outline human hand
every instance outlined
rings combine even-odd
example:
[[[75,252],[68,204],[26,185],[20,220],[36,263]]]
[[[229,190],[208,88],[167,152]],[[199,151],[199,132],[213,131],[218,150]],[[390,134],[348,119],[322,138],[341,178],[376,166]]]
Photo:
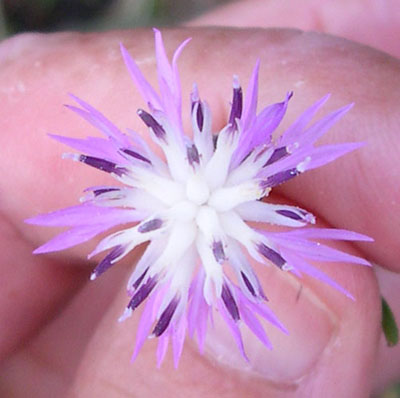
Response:
[[[154,342],[147,343],[136,362],[128,364],[138,318],[122,324],[115,322],[126,300],[123,286],[137,253],[101,278],[77,291],[92,270],[85,259],[87,247],[80,247],[54,255],[35,257],[29,253],[55,232],[24,225],[22,220],[32,215],[74,204],[85,186],[105,183],[107,177],[59,158],[62,148],[45,136],[45,132],[56,132],[60,135],[85,137],[90,127],[61,107],[67,92],[72,92],[86,99],[122,127],[128,126],[146,134],[134,112],[144,104],[131,84],[117,50],[119,41],[123,42],[153,82],[155,78],[152,33],[144,31],[85,35],[68,34],[17,37],[2,44],[0,51],[2,91],[2,162],[3,179],[1,183],[3,272],[6,282],[0,292],[0,319],[7,327],[1,329],[0,347],[3,359],[2,386],[5,396],[23,396],[29,390],[32,397],[59,395],[116,397],[120,395],[149,396],[163,391],[164,396],[261,396],[285,397],[334,396],[365,397],[370,390],[370,381],[374,376],[380,330],[380,306],[378,286],[371,270],[346,264],[322,265],[323,269],[356,296],[355,302],[324,286],[305,279],[298,305],[278,300],[285,291],[292,300],[297,295],[300,284],[266,271],[260,275],[277,313],[292,325],[290,338],[276,337],[272,360],[265,363],[264,379],[230,369],[188,347],[185,351],[178,371],[173,370],[169,359],[159,371],[155,369]],[[373,237],[376,243],[361,246],[337,245],[345,250],[359,253],[386,268],[398,271],[396,252],[397,223],[393,216],[398,210],[398,176],[391,163],[397,152],[395,135],[399,125],[398,116],[388,112],[388,106],[395,109],[400,101],[398,93],[398,62],[390,57],[339,39],[290,31],[270,31],[205,29],[166,31],[163,37],[170,51],[187,36],[194,38],[180,60],[183,90],[186,94],[195,80],[213,110],[215,131],[226,118],[232,73],[237,74],[245,84],[257,58],[261,59],[260,104],[268,104],[280,99],[287,90],[295,89],[286,125],[311,103],[328,92],[334,93],[325,111],[354,101],[357,105],[325,138],[325,142],[367,141],[368,145],[331,165],[308,173],[279,190],[280,201],[288,199],[305,207],[328,225],[362,232]],[[318,320],[311,329],[303,320],[308,312]],[[386,295],[392,304],[396,291]],[[294,351],[285,349],[296,342]]]

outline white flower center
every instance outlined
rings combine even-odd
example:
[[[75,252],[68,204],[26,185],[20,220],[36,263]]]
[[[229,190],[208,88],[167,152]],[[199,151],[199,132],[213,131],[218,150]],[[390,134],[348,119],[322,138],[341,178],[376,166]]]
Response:
[[[203,177],[196,173],[190,176],[186,184],[186,195],[188,200],[199,206],[206,204],[210,196],[210,191],[207,183]]]

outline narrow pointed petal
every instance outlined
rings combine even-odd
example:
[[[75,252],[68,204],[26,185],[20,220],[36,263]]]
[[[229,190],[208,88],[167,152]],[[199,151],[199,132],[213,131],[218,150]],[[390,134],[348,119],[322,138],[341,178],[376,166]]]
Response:
[[[153,320],[152,317],[152,308],[154,304],[155,296],[156,295],[152,295],[147,301],[142,313],[140,321],[137,329],[136,336],[136,342],[133,354],[131,360],[132,363],[135,360],[147,338],[149,334]]]
[[[172,334],[173,357],[174,361],[174,365],[177,370],[178,367],[180,358],[182,354],[183,346],[185,338],[187,325],[186,317],[182,316],[178,323],[174,326],[174,331]]]
[[[63,250],[85,242],[91,239],[97,235],[111,228],[114,225],[108,224],[98,224],[94,225],[79,226],[72,228],[58,235],[46,243],[34,250],[34,254],[46,253]]]
[[[146,101],[151,104],[153,108],[157,109],[161,109],[161,103],[160,98],[156,92],[148,82],[143,75],[137,65],[123,45],[121,43],[120,47],[123,58],[131,77],[142,96]]]
[[[310,122],[317,112],[327,101],[330,97],[330,93],[319,100],[306,110],[286,131],[283,135],[279,143],[283,145],[288,145],[296,142],[303,131]]]
[[[346,144],[327,145],[314,149],[310,154],[311,161],[306,164],[306,170],[309,170],[320,167],[333,161],[340,157],[344,156],[346,154],[362,147],[365,143],[344,143]]]
[[[169,335],[165,334],[159,338],[159,340],[157,348],[157,368],[160,368],[162,363],[163,362],[168,349],[169,341]]]
[[[295,268],[308,275],[325,283],[334,288],[349,298],[354,300],[354,296],[352,295],[344,288],[338,283],[332,279],[322,271],[311,265],[301,257],[296,255],[293,251],[289,250],[283,250],[284,253],[289,263],[293,264]]]

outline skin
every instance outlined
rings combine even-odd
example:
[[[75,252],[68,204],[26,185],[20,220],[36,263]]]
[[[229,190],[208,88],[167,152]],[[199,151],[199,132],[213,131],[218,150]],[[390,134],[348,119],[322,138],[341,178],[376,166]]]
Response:
[[[205,396],[236,397],[365,397],[381,388],[399,372],[399,349],[387,351],[382,343],[380,328],[380,288],[397,313],[399,271],[397,238],[400,228],[394,216],[400,212],[399,191],[400,175],[394,160],[399,152],[398,134],[400,119],[394,110],[400,106],[399,61],[370,48],[326,35],[291,30],[188,28],[163,31],[167,50],[170,54],[184,38],[194,37],[179,62],[185,102],[193,81],[198,83],[202,97],[208,100],[213,112],[214,130],[220,128],[227,116],[232,74],[237,74],[245,86],[257,57],[261,60],[259,105],[281,100],[287,90],[296,89],[284,125],[288,125],[305,108],[328,92],[334,93],[324,112],[355,101],[354,109],[323,138],[324,143],[367,141],[365,147],[332,164],[304,175],[274,192],[276,201],[291,201],[313,211],[322,225],[358,231],[374,237],[375,244],[336,244],[338,248],[360,255],[379,265],[378,278],[370,269],[344,264],[320,265],[324,270],[356,296],[355,302],[320,284],[307,280],[303,282],[334,314],[338,324],[336,345],[322,356],[311,373],[289,388],[224,367],[208,357],[202,357],[190,343],[186,345],[178,373],[169,358],[160,370],[155,370],[155,341],[147,342],[135,364],[129,365],[138,316],[121,325],[116,321],[126,303],[125,284],[140,249],[95,282],[86,282],[94,263],[86,261],[86,255],[93,243],[51,255],[32,256],[31,251],[56,233],[55,229],[27,226],[22,221],[32,215],[75,204],[85,186],[109,183],[109,177],[71,161],[62,161],[59,155],[66,149],[45,136],[46,131],[81,138],[95,131],[59,104],[70,102],[65,93],[71,92],[85,99],[122,127],[128,126],[148,136],[134,111],[144,103],[130,82],[118,52],[118,43],[123,42],[153,84],[155,77],[152,31],[144,31],[89,34],[22,35],[0,44],[1,148],[0,221],[3,282],[0,291],[0,325],[8,325],[0,328],[0,391],[3,396],[24,397],[29,390],[32,396],[105,397],[152,396],[161,392],[166,396],[199,397]],[[268,274],[261,274],[262,283],[268,288]]]

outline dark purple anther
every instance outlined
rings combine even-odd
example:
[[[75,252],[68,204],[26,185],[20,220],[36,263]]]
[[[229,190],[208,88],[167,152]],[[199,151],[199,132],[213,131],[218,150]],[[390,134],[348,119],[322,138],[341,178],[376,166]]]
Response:
[[[137,112],[139,116],[142,120],[148,127],[152,129],[157,138],[161,139],[165,139],[166,133],[163,127],[156,121],[152,115],[141,109],[140,108]]]
[[[132,285],[132,289],[134,290],[138,289],[137,288],[143,280],[146,274],[147,274],[148,268],[146,268],[146,269],[136,280]]]
[[[200,101],[199,104],[197,108],[197,112],[196,117],[198,127],[200,131],[202,131],[204,123],[204,117],[202,104]]]
[[[146,233],[158,229],[162,226],[163,222],[161,219],[153,219],[151,220],[146,222],[138,226],[138,232],[142,233]]]
[[[261,186],[263,189],[267,188],[271,188],[278,185],[283,183],[293,178],[299,174],[299,171],[295,168],[293,168],[288,170],[280,172],[269,177],[265,180],[261,182]]]
[[[282,268],[284,264],[286,264],[285,260],[278,252],[274,250],[262,243],[258,244],[258,249],[260,253],[274,264],[280,268]]]
[[[254,288],[249,280],[245,274],[241,270],[241,276],[243,280],[244,283],[251,294],[255,297],[257,296],[255,291]]]
[[[78,160],[84,163],[93,167],[109,173],[113,173],[119,176],[123,175],[126,171],[126,169],[122,167],[118,167],[115,163],[99,158],[93,157],[92,156],[80,155]]]
[[[203,128],[204,123],[204,119],[203,106],[200,100],[195,100],[197,101],[192,102],[192,106],[191,108],[192,114],[195,110],[196,112],[196,120],[199,131],[201,132]]]
[[[224,283],[222,289],[221,297],[225,305],[225,306],[232,317],[234,321],[238,321],[240,319],[239,310],[230,290],[226,283]]]
[[[264,166],[264,167],[269,165],[279,160],[287,155],[288,155],[288,153],[286,147],[282,147],[275,149],[271,156],[268,160]]]
[[[240,118],[242,114],[243,99],[241,86],[237,85],[234,85],[233,93],[233,97],[230,116],[229,117],[229,124],[234,125],[235,125],[235,120]]]
[[[179,298],[173,298],[161,315],[152,333],[154,336],[158,337],[163,334],[169,325],[173,315],[174,314],[176,309],[179,302]]]
[[[134,150],[126,149],[122,148],[121,151],[126,154],[134,158],[142,161],[151,164],[151,161],[137,152],[133,151]]]
[[[130,309],[135,310],[149,295],[154,288],[157,282],[157,281],[155,277],[150,277],[137,291],[132,298],[129,303],[127,307],[128,308],[132,308]]]
[[[96,197],[109,192],[119,191],[121,189],[117,188],[99,188],[101,189],[97,189],[93,190],[93,193],[95,197]]]
[[[294,220],[302,220],[303,218],[301,216],[294,212],[289,210],[278,210],[275,212],[283,216],[290,218]]]
[[[196,146],[193,144],[192,146],[188,147],[187,148],[187,157],[190,165],[193,166],[194,162],[195,163],[199,164],[200,162],[199,154]]]
[[[124,246],[117,246],[111,250],[105,257],[96,267],[92,273],[92,275],[91,279],[94,279],[106,271],[113,265],[112,262],[122,254],[124,250]]]
[[[212,245],[212,250],[216,261],[220,264],[222,264],[226,259],[226,258],[222,242],[220,241],[214,241]]]

